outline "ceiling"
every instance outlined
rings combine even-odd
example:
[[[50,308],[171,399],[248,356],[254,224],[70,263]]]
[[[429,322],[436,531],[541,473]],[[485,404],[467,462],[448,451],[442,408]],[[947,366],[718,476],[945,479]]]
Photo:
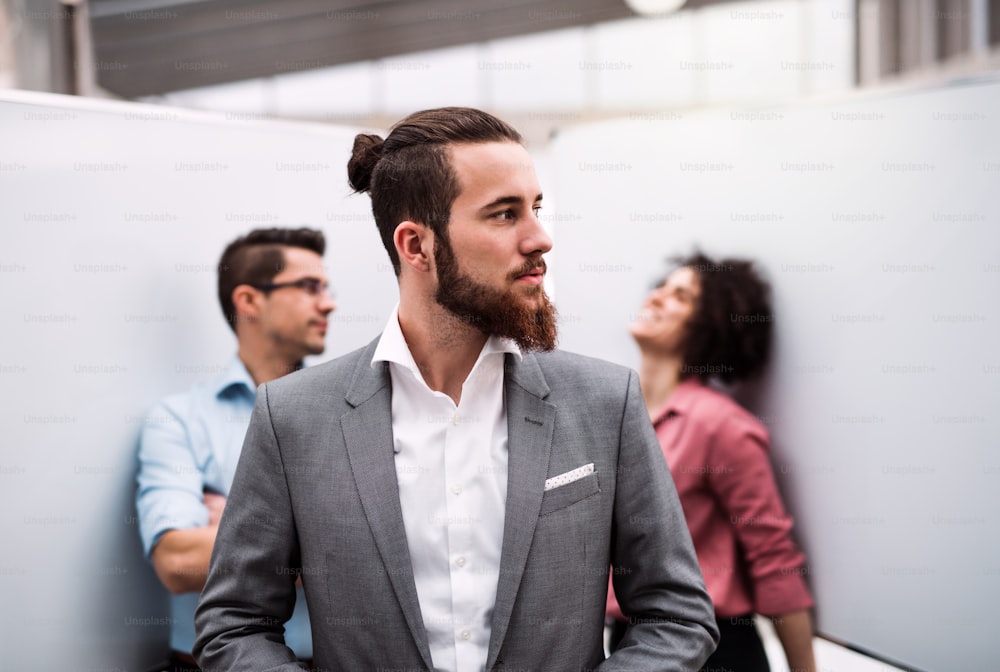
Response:
[[[176,0],[90,0],[89,7],[99,86],[113,93],[131,98],[374,59],[608,21],[635,16],[622,0],[390,0],[381,2],[372,0],[204,0],[183,2]],[[725,0],[688,0],[686,7],[697,7]]]

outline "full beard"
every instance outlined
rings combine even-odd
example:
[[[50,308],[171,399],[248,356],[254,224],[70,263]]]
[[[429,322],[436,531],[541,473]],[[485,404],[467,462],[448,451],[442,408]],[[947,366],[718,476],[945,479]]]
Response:
[[[549,300],[541,285],[532,288],[532,294],[540,298],[540,304],[533,306],[513,291],[505,291],[482,284],[461,272],[449,241],[439,236],[435,241],[434,255],[437,267],[439,284],[435,297],[438,303],[462,321],[483,333],[511,339],[524,351],[552,351],[557,343],[556,310]],[[537,267],[545,268],[544,261],[539,257],[528,262],[509,276],[511,280]]]

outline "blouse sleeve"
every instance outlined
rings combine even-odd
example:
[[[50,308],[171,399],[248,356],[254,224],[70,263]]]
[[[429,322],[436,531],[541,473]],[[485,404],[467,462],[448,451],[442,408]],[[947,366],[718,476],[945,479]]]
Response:
[[[767,616],[776,616],[812,606],[813,601],[804,580],[805,559],[790,535],[793,523],[783,506],[768,456],[769,439],[764,427],[739,416],[731,416],[720,426],[709,447],[707,474],[712,488],[736,533],[750,580],[755,612]]]

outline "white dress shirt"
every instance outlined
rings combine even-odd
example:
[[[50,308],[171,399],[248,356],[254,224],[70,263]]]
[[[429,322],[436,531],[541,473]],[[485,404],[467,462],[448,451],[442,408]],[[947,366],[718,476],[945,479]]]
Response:
[[[399,495],[416,588],[435,672],[479,672],[485,668],[500,565],[507,483],[507,423],[504,402],[504,355],[508,352],[522,356],[515,342],[490,336],[463,385],[458,406],[448,395],[429,389],[415,363],[398,323],[398,306],[392,312],[372,358],[372,363],[388,361],[392,385],[392,424]]]

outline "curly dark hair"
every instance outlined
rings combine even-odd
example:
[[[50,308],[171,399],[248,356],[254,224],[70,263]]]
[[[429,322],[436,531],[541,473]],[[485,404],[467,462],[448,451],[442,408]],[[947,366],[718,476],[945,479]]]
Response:
[[[318,230],[307,228],[268,228],[254,230],[234,240],[226,247],[219,261],[217,290],[222,311],[231,329],[236,332],[236,313],[232,298],[233,289],[242,284],[268,284],[283,269],[285,262],[283,248],[288,247],[304,248],[323,256],[326,244],[324,234]]]
[[[725,383],[749,379],[762,371],[769,357],[774,318],[770,298],[770,287],[751,260],[734,258],[716,260],[696,250],[692,255],[670,260],[678,267],[689,267],[696,273],[700,284],[700,292],[693,313],[686,326],[682,349],[684,354],[680,379],[697,377],[704,381],[715,378]]]

